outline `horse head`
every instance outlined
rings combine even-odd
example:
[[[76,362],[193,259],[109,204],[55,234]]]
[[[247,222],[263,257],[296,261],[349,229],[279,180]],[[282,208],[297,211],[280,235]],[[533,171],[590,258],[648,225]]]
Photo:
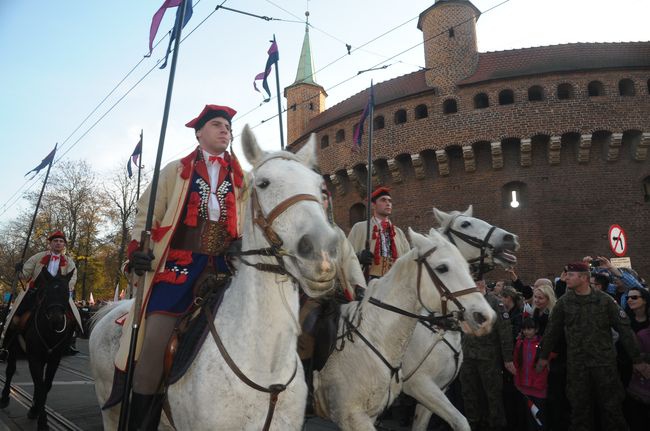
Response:
[[[274,255],[280,266],[290,275],[300,283],[304,291],[310,296],[317,297],[333,289],[336,271],[336,235],[328,221],[321,203],[321,191],[322,177],[312,170],[316,166],[315,143],[315,135],[312,135],[304,147],[295,154],[284,151],[271,153],[262,151],[249,127],[245,125],[242,135],[242,144],[246,158],[253,167],[251,178],[250,202],[246,216],[246,230],[243,240],[243,252],[267,244],[280,253]],[[252,225],[255,229],[249,230]]]
[[[419,282],[418,291],[419,300],[430,313],[438,316],[440,312],[444,316],[451,315],[465,321],[468,325],[462,325],[465,331],[480,335],[489,332],[496,318],[496,314],[476,287],[465,259],[458,249],[438,232],[433,230],[426,236],[416,233],[409,228],[409,236],[414,247],[417,251],[418,273]]]
[[[519,243],[516,235],[472,216],[473,209],[471,204],[465,212],[453,211],[449,213],[433,208],[434,215],[441,227],[437,230],[447,237],[451,242],[457,246],[463,256],[472,267],[478,267],[479,272],[484,272],[485,267],[490,268],[497,264],[507,269],[513,267],[518,260],[514,254],[519,249]]]
[[[49,322],[51,328],[57,330],[66,326],[66,313],[69,302],[69,282],[74,273],[74,270],[65,275],[58,274],[54,277],[46,270],[41,272],[42,282],[38,289],[37,298],[39,311]]]

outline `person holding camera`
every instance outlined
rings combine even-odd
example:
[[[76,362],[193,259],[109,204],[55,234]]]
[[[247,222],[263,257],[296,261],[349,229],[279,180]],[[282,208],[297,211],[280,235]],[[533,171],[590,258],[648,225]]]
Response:
[[[607,288],[606,292],[613,296],[621,307],[625,306],[626,302],[627,290],[634,288],[641,288],[643,287],[631,271],[627,268],[619,268],[613,265],[610,260],[603,256],[599,256],[595,258],[587,256],[582,260],[589,263],[593,271],[599,272],[605,272],[609,274],[610,280],[610,284]]]
[[[537,367],[538,372],[548,365],[549,356],[562,335],[566,335],[568,353],[567,364],[567,385],[566,390],[572,411],[571,420],[571,430],[594,430],[594,418],[598,413],[603,430],[628,430],[622,411],[622,404],[625,392],[617,371],[616,358],[616,350],[612,341],[612,328],[618,332],[620,342],[632,360],[634,371],[646,378],[650,378],[650,364],[643,363],[638,344],[630,327],[630,321],[626,313],[606,294],[590,286],[590,267],[585,261],[568,264],[566,268],[567,293],[558,300],[551,314],[542,343],[542,348]],[[597,410],[592,409],[595,403]]]

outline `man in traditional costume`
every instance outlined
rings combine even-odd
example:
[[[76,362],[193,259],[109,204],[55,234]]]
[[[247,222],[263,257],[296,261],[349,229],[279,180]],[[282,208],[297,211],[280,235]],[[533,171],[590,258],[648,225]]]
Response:
[[[371,201],[373,213],[370,225],[371,238],[369,243],[370,249],[366,251],[366,221],[362,221],[355,224],[350,231],[348,238],[354,249],[361,264],[368,268],[369,279],[381,277],[386,274],[396,260],[410,250],[410,246],[406,237],[401,229],[393,225],[389,218],[392,214],[392,200],[389,188],[380,186],[371,194]]]
[[[161,170],[155,202],[153,224],[151,232],[152,251],[139,251],[139,239],[145,224],[151,185],[139,200],[136,221],[128,251],[130,259],[128,266],[138,274],[147,271],[144,278],[143,297],[142,315],[136,352],[137,364],[135,368],[128,429],[157,429],[162,403],[161,387],[165,351],[179,316],[183,315],[193,305],[197,289],[207,282],[224,283],[231,273],[224,254],[230,244],[240,237],[244,205],[242,194],[247,190],[243,172],[233,153],[226,151],[232,140],[231,123],[236,111],[228,106],[206,105],[202,112],[185,126],[194,129],[199,146],[186,157],[171,163]],[[116,379],[112,393],[104,408],[114,406],[121,398],[119,381],[126,370],[133,313],[132,309],[124,322],[121,342],[116,361]],[[141,428],[146,417],[146,428]]]
[[[49,249],[38,253],[29,258],[24,264],[20,263],[16,265],[16,271],[22,280],[26,280],[27,288],[20,292],[6,320],[1,337],[4,341],[9,321],[20,329],[25,325],[30,313],[35,305],[35,294],[40,287],[36,281],[43,270],[47,270],[52,276],[65,276],[72,273],[69,284],[71,310],[81,328],[81,320],[77,309],[72,299],[74,288],[77,278],[75,263],[65,252],[67,241],[63,231],[57,230],[48,237]]]

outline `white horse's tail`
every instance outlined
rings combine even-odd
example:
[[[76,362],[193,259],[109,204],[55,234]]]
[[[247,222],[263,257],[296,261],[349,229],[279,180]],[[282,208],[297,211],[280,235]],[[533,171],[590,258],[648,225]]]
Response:
[[[133,300],[123,300],[121,301],[113,301],[109,302],[92,316],[89,321],[89,332],[91,332],[95,325],[104,317],[117,307],[129,302],[129,303]]]

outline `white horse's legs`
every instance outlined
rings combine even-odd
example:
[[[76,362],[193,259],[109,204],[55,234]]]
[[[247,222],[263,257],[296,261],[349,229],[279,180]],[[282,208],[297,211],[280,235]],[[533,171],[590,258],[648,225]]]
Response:
[[[374,421],[368,416],[366,412],[360,411],[346,413],[346,414],[341,420],[339,424],[342,430],[343,431],[375,431]]]
[[[416,407],[415,414],[413,421],[411,431],[426,431],[430,420],[433,413],[421,404],[418,403]]]
[[[432,413],[436,414],[448,423],[454,431],[470,431],[469,424],[463,415],[457,410],[438,386],[432,380],[421,382],[411,385],[411,391],[410,395],[417,399],[420,403],[416,408],[416,413],[412,429],[412,431],[426,431]]]

